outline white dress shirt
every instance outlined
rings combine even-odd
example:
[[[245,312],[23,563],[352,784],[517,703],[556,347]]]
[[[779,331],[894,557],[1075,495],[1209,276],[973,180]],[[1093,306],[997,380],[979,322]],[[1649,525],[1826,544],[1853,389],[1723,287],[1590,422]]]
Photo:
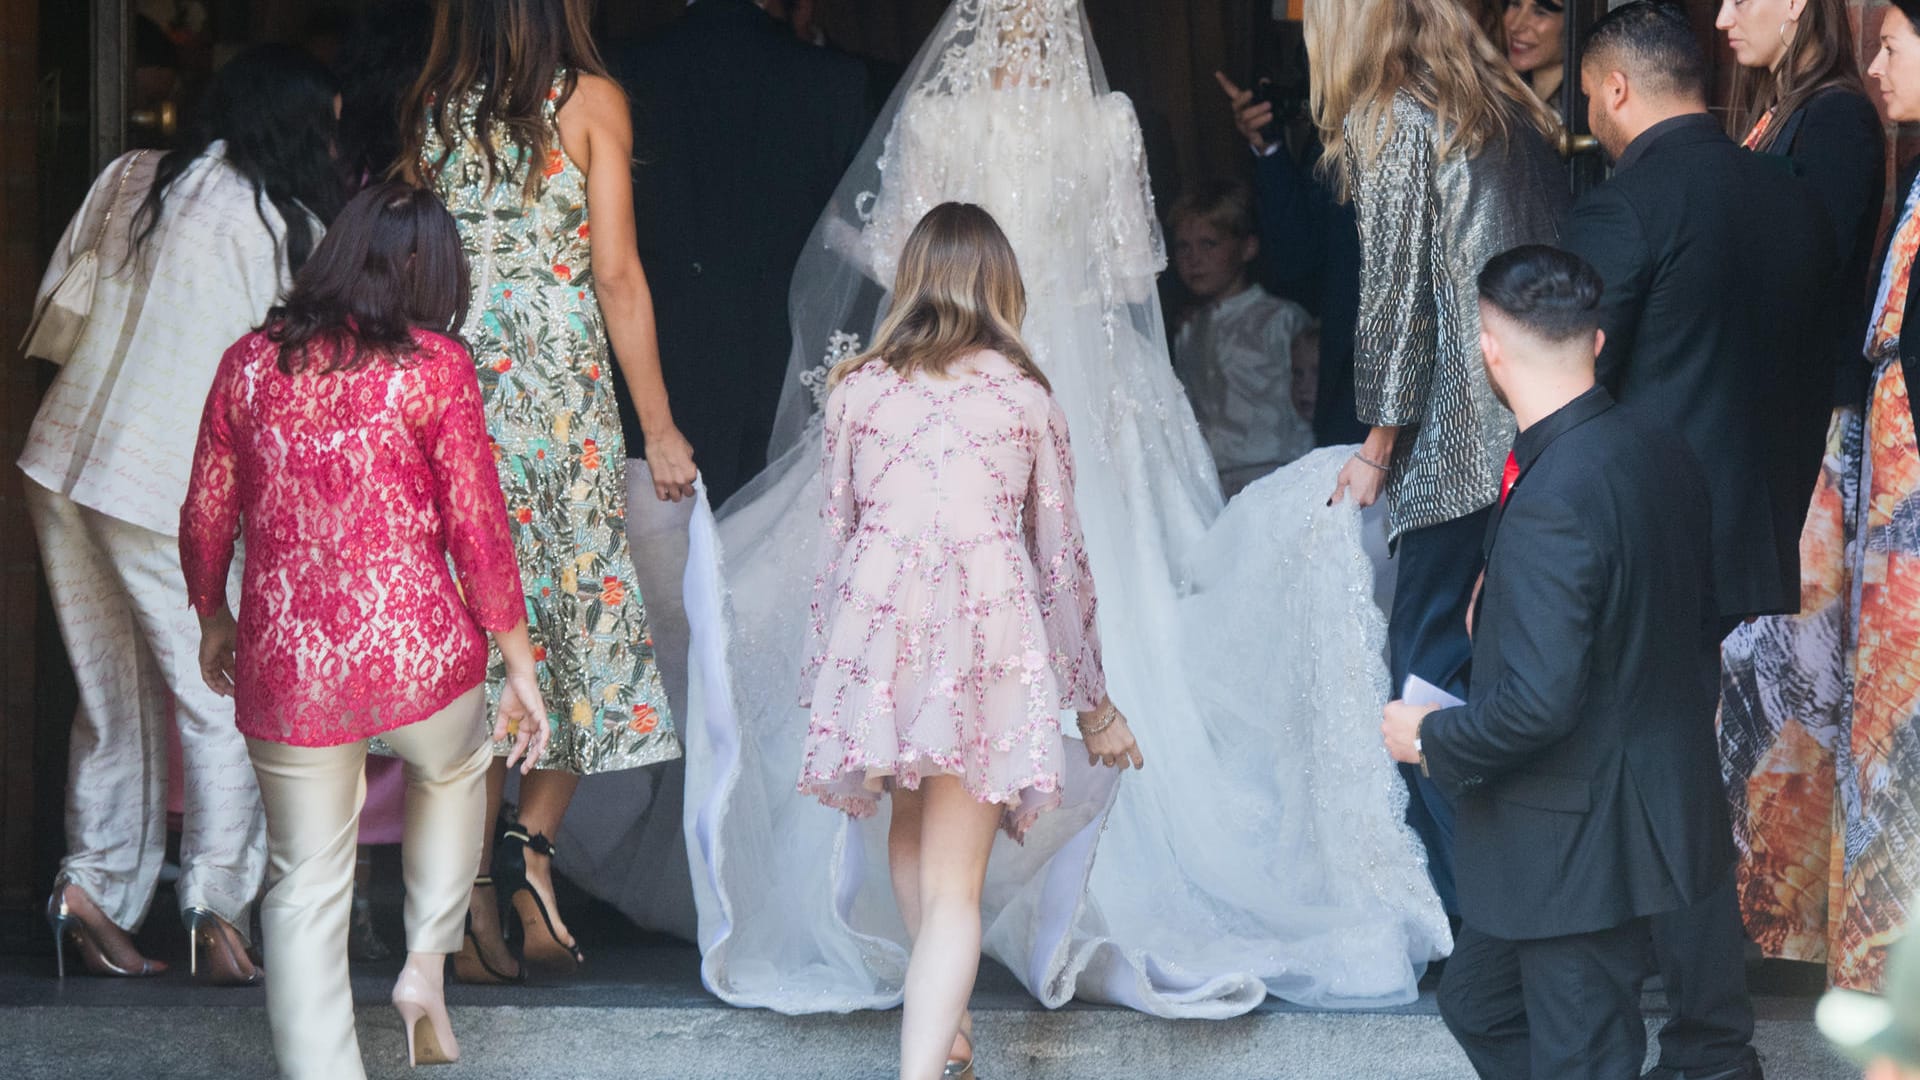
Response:
[[[1292,398],[1293,348],[1296,338],[1314,325],[1310,315],[1297,304],[1275,297],[1257,285],[1194,312],[1179,329],[1174,350],[1176,371],[1187,391],[1223,483],[1229,494],[1313,449],[1312,424],[1295,409]]]

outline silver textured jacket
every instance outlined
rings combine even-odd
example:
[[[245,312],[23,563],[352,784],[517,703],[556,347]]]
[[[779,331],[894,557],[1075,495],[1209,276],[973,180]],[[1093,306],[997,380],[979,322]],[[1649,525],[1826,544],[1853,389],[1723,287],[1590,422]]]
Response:
[[[1507,143],[1491,143],[1471,159],[1459,150],[1439,159],[1436,115],[1404,90],[1395,96],[1392,137],[1372,167],[1361,169],[1348,143],[1362,253],[1361,290],[1354,360],[1358,420],[1369,425],[1403,427],[1396,445],[1386,490],[1390,536],[1458,519],[1492,504],[1515,432],[1513,417],[1497,401],[1486,378],[1479,345],[1478,274],[1489,258],[1517,245],[1556,242],[1569,197],[1565,171],[1545,138],[1522,126]]]

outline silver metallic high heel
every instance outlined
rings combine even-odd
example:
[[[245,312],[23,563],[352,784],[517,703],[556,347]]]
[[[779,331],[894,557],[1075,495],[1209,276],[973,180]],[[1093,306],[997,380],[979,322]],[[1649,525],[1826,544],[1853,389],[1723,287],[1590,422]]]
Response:
[[[206,908],[194,907],[184,912],[190,940],[190,976],[196,982],[206,985],[243,987],[257,985],[263,981],[263,971],[248,957],[244,968],[224,930],[229,924],[220,916]],[[202,957],[203,949],[208,954],[204,964]]]
[[[942,1075],[942,1080],[977,1080],[975,1066],[974,1043],[970,1033],[963,1032],[962,1036],[967,1040],[968,1056],[964,1061],[950,1060],[946,1062]]]
[[[47,905],[46,918],[55,938],[57,977],[63,981],[66,975],[65,953],[69,939],[76,943],[85,969],[93,974],[114,977],[140,978],[158,975],[166,970],[165,965],[143,958],[137,970],[122,967],[109,958],[106,952],[94,938],[86,923],[73,913],[67,899],[67,890],[72,884],[63,877],[57,880]]]

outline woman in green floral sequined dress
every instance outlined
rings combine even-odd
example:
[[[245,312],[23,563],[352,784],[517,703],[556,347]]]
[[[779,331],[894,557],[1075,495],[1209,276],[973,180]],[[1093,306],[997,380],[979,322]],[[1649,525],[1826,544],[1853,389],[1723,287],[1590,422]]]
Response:
[[[471,266],[473,299],[463,334],[476,361],[521,573],[543,693],[550,709],[551,748],[521,785],[517,822],[482,854],[499,885],[477,878],[468,943],[456,963],[462,979],[504,982],[520,976],[500,937],[498,904],[510,905],[522,924],[527,965],[569,971],[583,958],[554,905],[550,843],[581,775],[643,766],[680,756],[654,654],[625,532],[626,454],[611,380],[625,377],[639,411],[658,498],[675,501],[693,494],[692,450],[673,422],[660,369],[650,296],[635,244],[631,184],[631,132],[625,97],[605,72],[587,33],[586,0],[452,0],[441,8],[431,57],[403,115],[423,118],[402,161],[410,179],[436,190],[458,222]],[[499,807],[506,774],[497,761],[489,783],[490,805]],[[505,671],[496,658],[488,695],[497,694]]]

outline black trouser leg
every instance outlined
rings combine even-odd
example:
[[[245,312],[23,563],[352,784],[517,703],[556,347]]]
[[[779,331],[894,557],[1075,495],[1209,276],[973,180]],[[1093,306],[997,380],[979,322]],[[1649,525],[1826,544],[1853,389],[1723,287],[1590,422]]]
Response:
[[[1481,550],[1491,510],[1484,510],[1459,519],[1405,533],[1398,538],[1395,549],[1396,583],[1388,631],[1392,694],[1401,694],[1408,674],[1414,674],[1463,700],[1467,696],[1472,650],[1465,618],[1482,561]],[[1428,848],[1430,876],[1448,914],[1457,914],[1452,855],[1454,824],[1452,807],[1441,790],[1415,768],[1400,767],[1410,792],[1407,820]]]
[[[1463,925],[1455,937],[1455,948],[1445,967],[1438,990],[1438,1003],[1443,1020],[1483,1080],[1527,1080],[1530,1068],[1528,1023],[1522,995],[1519,957],[1515,943],[1482,934],[1469,925]]]
[[[1518,943],[1519,966],[1530,1034],[1531,1076],[1536,1080],[1633,1080],[1639,1076],[1647,1049],[1640,1000],[1649,930],[1647,919],[1637,919],[1618,927],[1592,933]]]
[[[1463,926],[1440,985],[1440,1013],[1483,1080],[1631,1080],[1637,1076],[1646,1051],[1638,987],[1645,970],[1648,923],[1642,918],[1601,932],[1527,941],[1506,941]]]
[[[1746,984],[1745,935],[1739,910],[1734,869],[1728,869],[1721,885],[1693,906],[1652,917],[1652,935],[1655,955],[1673,1015],[1659,1033],[1661,1066],[1689,1074],[1719,1074],[1750,1066],[1757,1077],[1757,1056],[1751,1045],[1755,1020]]]

